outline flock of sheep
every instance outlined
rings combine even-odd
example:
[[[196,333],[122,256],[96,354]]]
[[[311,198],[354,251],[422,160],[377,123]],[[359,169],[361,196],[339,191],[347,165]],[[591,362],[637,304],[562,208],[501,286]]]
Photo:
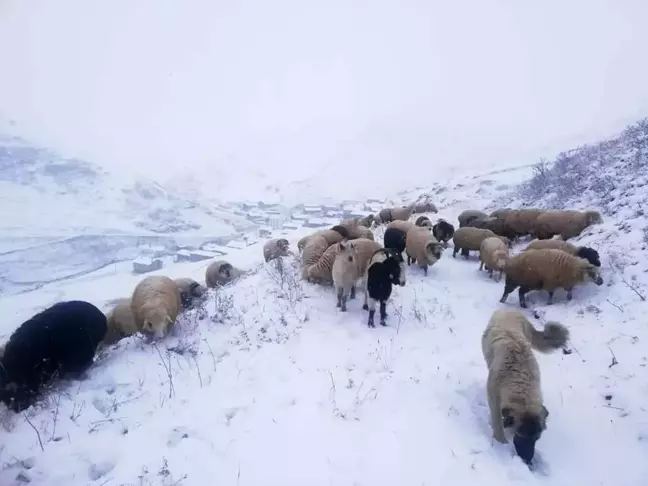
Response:
[[[440,218],[434,225],[428,216],[415,214],[439,212],[433,204],[426,202],[403,207],[385,208],[377,214],[343,221],[329,229],[320,230],[304,237],[296,244],[300,253],[302,279],[334,287],[337,307],[346,312],[348,299],[355,299],[357,284],[364,288],[364,309],[369,311],[367,325],[374,328],[375,306],[379,304],[380,325],[386,326],[386,306],[394,285],[404,286],[406,282],[405,252],[408,265],[415,263],[425,272],[439,260],[452,238],[454,246],[453,257],[459,252],[467,259],[471,251],[479,251],[480,271],[485,267],[492,279],[494,270],[506,275],[501,303],[519,286],[519,306],[527,307],[525,296],[530,290],[547,290],[551,305],[555,289],[564,288],[570,301],[574,286],[591,281],[601,286],[599,254],[594,249],[570,244],[565,240],[579,235],[588,226],[603,222],[597,211],[550,211],[538,209],[500,209],[489,214],[474,210],[464,211],[458,216],[459,228]],[[84,301],[59,302],[24,322],[12,335],[0,353],[0,400],[17,413],[33,404],[44,386],[57,376],[82,374],[93,362],[97,349],[139,332],[150,339],[161,339],[169,333],[180,313],[201,304],[207,298],[207,289],[224,285],[241,276],[243,272],[221,259],[210,264],[205,273],[205,286],[189,278],[172,279],[165,276],[149,276],[138,282],[130,297],[121,299],[105,314],[92,304]],[[543,331],[537,331],[519,310],[496,310],[482,338],[483,354],[489,369],[487,392],[495,440],[506,443],[505,430],[513,431],[513,441],[519,456],[529,464],[533,456],[535,444],[545,427],[548,412],[542,403],[539,368],[531,349],[545,352],[565,346],[569,338],[568,329],[556,322],[547,323]],[[266,262],[289,255],[291,246],[285,238],[274,238],[265,243],[262,253]],[[509,253],[513,240],[528,235],[538,238],[515,256]],[[375,241],[371,227],[386,224],[382,245]]]

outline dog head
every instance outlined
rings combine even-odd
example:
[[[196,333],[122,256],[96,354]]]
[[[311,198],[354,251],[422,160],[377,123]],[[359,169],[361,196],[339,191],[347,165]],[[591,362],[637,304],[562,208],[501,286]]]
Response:
[[[535,445],[546,428],[546,420],[549,414],[548,410],[542,405],[538,411],[523,409],[513,406],[505,406],[501,410],[503,428],[514,431],[514,446],[517,454],[525,463],[529,464],[533,458],[535,453]]]

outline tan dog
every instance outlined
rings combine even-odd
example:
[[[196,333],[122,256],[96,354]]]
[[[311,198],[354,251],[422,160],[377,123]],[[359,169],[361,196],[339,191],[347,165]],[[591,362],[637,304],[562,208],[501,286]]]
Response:
[[[482,351],[488,368],[487,395],[494,438],[500,442],[508,443],[503,430],[508,429],[514,432],[514,443],[517,454],[528,464],[535,454],[535,444],[545,429],[548,411],[543,404],[539,366],[533,353],[533,349],[543,352],[549,352],[565,346],[569,338],[569,332],[566,327],[557,322],[547,322],[543,331],[537,331],[520,311],[500,309],[494,312],[482,337]]]

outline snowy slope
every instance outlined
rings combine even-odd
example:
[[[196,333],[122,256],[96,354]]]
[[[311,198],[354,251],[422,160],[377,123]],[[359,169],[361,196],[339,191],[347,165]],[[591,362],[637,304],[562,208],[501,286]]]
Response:
[[[231,255],[231,261],[249,272],[239,282],[212,296],[204,311],[183,317],[174,336],[154,347],[131,337],[101,355],[85,381],[59,385],[43,404],[20,415],[4,413],[0,433],[0,484],[65,485],[271,485],[410,485],[433,484],[638,486],[648,481],[648,415],[644,406],[648,385],[645,348],[646,272],[640,233],[625,230],[626,205],[615,214],[604,212],[605,224],[587,230],[580,240],[601,250],[605,286],[578,287],[570,303],[557,291],[555,305],[546,307],[546,294],[530,293],[528,315],[537,323],[556,318],[571,328],[573,354],[539,355],[549,426],[537,446],[538,468],[531,473],[514,454],[511,445],[492,444],[485,393],[486,371],[480,348],[481,334],[504,288],[478,270],[478,259],[453,259],[449,251],[425,278],[417,267],[409,267],[407,286],[394,290],[387,328],[368,329],[360,301],[352,301],[346,314],[337,311],[332,290],[299,281],[295,261],[288,258],[283,271],[261,263],[261,243]],[[38,309],[62,299],[81,298],[103,305],[130,292],[140,277],[129,275],[117,266],[79,279],[49,284],[38,291],[0,300],[4,334]],[[452,220],[465,208],[478,208],[505,201],[515,204],[539,202],[515,186],[532,175],[530,167],[454,178],[431,190],[441,205],[439,216]],[[207,262],[170,266],[165,274],[202,279]],[[593,206],[590,193],[564,200],[567,206]],[[634,176],[613,174],[621,187]],[[639,189],[616,199],[629,203]],[[518,309],[513,295],[505,306]]]
[[[232,233],[234,222],[243,223],[240,217],[226,213],[214,214],[197,193],[182,196],[152,180],[138,179],[129,176],[106,172],[97,166],[78,159],[64,159],[44,149],[34,148],[18,138],[0,137],[0,206],[2,210],[2,234],[4,238],[18,236],[71,236],[81,234],[129,233],[134,234],[169,234],[207,232],[213,235]]]

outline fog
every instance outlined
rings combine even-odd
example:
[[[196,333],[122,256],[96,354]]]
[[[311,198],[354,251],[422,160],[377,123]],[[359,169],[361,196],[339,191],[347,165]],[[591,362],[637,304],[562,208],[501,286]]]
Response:
[[[3,0],[0,4],[0,129],[119,171],[138,171],[166,179],[178,173],[214,174],[267,172],[285,181],[349,170],[389,181],[396,173],[433,175],[448,169],[490,168],[493,164],[531,162],[541,155],[611,133],[648,113],[648,66],[644,61],[648,37],[648,1],[588,0],[525,2],[510,0],[437,1],[335,0],[252,0],[235,2],[218,0],[121,0],[106,2],[83,0]]]

